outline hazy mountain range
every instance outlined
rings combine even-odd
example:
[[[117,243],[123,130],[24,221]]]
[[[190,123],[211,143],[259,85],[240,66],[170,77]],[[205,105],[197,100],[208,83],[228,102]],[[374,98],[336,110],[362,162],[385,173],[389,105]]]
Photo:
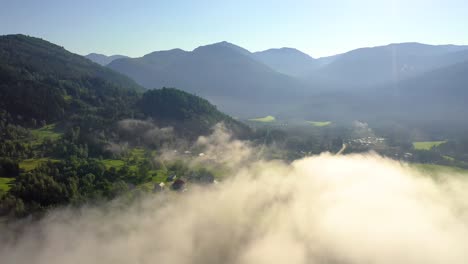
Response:
[[[228,42],[220,42],[213,44],[199,47],[191,51],[176,49],[164,51],[156,51],[139,58],[122,58],[111,61],[107,66],[112,69],[130,77],[145,88],[176,87],[208,98],[222,109],[232,114],[246,117],[270,114],[311,118],[340,118],[347,119],[366,118],[370,115],[404,116],[407,120],[413,116],[420,118],[423,113],[453,116],[454,111],[459,117],[467,107],[456,98],[467,98],[465,88],[468,83],[465,77],[468,72],[468,46],[446,45],[430,45],[418,43],[401,43],[353,50],[345,53],[323,58],[314,58],[296,49],[290,48],[271,49],[259,52],[253,52]],[[413,112],[404,114],[404,110]],[[437,102],[439,108],[432,104]]]
[[[306,54],[296,49],[290,48],[282,48],[278,49],[271,49],[259,52],[252,53],[252,56],[261,62],[270,67],[278,72],[297,77],[303,77],[320,67],[321,63],[317,60]]]
[[[357,49],[340,55],[337,59],[326,65],[310,72],[308,78],[311,81],[320,81],[332,85],[336,88],[344,88],[370,86],[390,82],[396,82],[439,68],[451,65],[468,59],[468,46],[462,46],[446,45],[436,46],[417,43],[401,43],[378,47]]]
[[[164,85],[178,82],[169,76],[162,76],[162,71],[185,78],[186,72],[169,69],[179,62],[185,62],[190,56],[197,55],[198,59],[202,59],[197,66],[202,68],[215,59],[219,66],[228,67],[236,66],[241,68],[245,65],[251,65],[244,70],[249,72],[264,71],[266,66],[277,73],[287,75],[296,79],[304,79],[313,84],[320,82],[327,86],[333,84],[333,88],[343,88],[351,86],[366,86],[380,84],[391,81],[399,81],[438,68],[468,60],[468,46],[446,45],[430,45],[418,43],[401,43],[353,50],[345,53],[316,59],[294,48],[288,48],[270,49],[253,53],[243,48],[227,42],[221,42],[209,45],[202,46],[192,51],[186,51],[179,49],[152,52],[140,58],[130,58],[120,55],[107,56],[93,53],[86,56],[88,58],[102,65],[106,65],[132,77],[147,88],[154,88],[161,81]],[[185,70],[192,71],[193,69],[188,66]],[[255,60],[258,64],[253,65],[251,60]],[[231,53],[228,61],[226,54]]]
[[[112,69],[130,77],[146,88],[176,87],[200,95],[209,99],[218,105],[223,109],[235,114],[249,115],[254,112],[261,114],[262,109],[267,109],[269,105],[276,105],[283,102],[292,102],[301,98],[307,88],[306,83],[293,77],[278,72],[267,65],[259,61],[248,51],[232,44],[224,42],[199,47],[190,52],[178,49],[154,52],[139,58],[128,58],[115,60],[107,66]]]

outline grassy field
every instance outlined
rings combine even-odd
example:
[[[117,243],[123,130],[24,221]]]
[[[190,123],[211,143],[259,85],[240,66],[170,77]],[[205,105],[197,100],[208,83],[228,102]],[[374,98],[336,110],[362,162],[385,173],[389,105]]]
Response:
[[[44,140],[48,138],[52,140],[58,140],[61,136],[62,134],[56,131],[56,129],[55,124],[51,124],[40,128],[32,130],[31,132],[35,139],[32,143],[34,144],[32,145],[38,145],[44,142]]]
[[[126,163],[128,165],[130,170],[133,171],[137,171],[138,167],[139,164],[145,160],[146,160],[145,154],[146,154],[144,149],[142,148],[134,148],[129,151],[127,156],[125,158],[121,159],[108,159],[102,160],[107,169],[113,167],[117,169],[118,169],[122,168]]]
[[[72,100],[72,96],[68,95],[64,95],[63,98],[67,101],[71,101]]]
[[[135,159],[138,160],[146,159],[145,158],[145,150],[142,148],[133,148],[130,152],[130,156]]]
[[[166,182],[168,175],[166,170],[164,170],[160,169],[162,170],[151,170],[150,173],[152,176],[152,181],[156,183],[165,182]]]
[[[277,119],[273,116],[270,115],[265,117],[259,118],[257,118],[249,119],[249,121],[257,122],[268,123],[275,122],[276,120]]]
[[[12,183],[14,180],[14,178],[1,178],[0,176],[0,191],[2,191],[6,192],[11,188],[10,183]]]
[[[19,167],[26,172],[30,171],[36,168],[41,164],[45,163],[49,161],[54,162],[58,162],[58,160],[56,159],[43,158],[40,158],[36,159],[28,159],[24,160],[19,163]]]
[[[454,158],[450,156],[444,155],[443,158],[449,161],[455,161],[455,159]]]
[[[446,143],[446,141],[426,141],[422,142],[413,142],[413,147],[417,150],[428,150],[432,149],[432,148],[440,145]]]
[[[312,125],[316,127],[323,127],[331,125],[333,123],[330,121],[306,121],[307,123]]]
[[[102,160],[103,164],[105,165],[107,169],[114,167],[115,169],[119,169],[123,167],[125,164],[126,163],[122,160],[112,159],[104,159],[106,160]]]

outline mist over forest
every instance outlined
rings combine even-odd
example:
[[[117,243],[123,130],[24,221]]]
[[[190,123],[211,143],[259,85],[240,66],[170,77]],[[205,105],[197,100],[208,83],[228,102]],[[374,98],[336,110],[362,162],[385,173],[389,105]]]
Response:
[[[468,230],[466,210],[468,205],[465,189],[468,185],[465,175],[441,173],[428,175],[410,166],[373,154],[355,154],[335,156],[329,153],[300,159],[290,163],[266,160],[254,154],[259,151],[231,138],[222,129],[199,141],[213,151],[229,150],[225,162],[234,169],[223,182],[209,186],[193,186],[183,194],[166,192],[141,195],[130,201],[122,197],[105,204],[89,205],[78,208],[66,207],[50,211],[40,221],[22,220],[3,229],[0,254],[5,261],[17,263],[96,263],[129,263],[136,260],[140,263],[152,263],[156,261],[175,263],[277,263],[282,262],[305,263],[388,263],[396,261],[404,263],[463,263],[467,256],[466,239]]]

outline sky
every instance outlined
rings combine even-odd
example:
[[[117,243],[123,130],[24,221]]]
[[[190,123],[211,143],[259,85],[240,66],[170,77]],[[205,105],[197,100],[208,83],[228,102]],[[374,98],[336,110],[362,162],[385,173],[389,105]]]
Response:
[[[271,48],[290,47],[296,48],[314,57],[319,57],[337,54],[357,48],[404,42],[419,42],[431,44],[468,44],[468,1],[464,0],[328,0],[324,1],[306,0],[171,0],[0,0],[0,35],[21,33],[42,38],[64,47],[73,52],[84,55],[93,52],[109,55],[116,54],[138,57],[153,51],[177,48],[192,50],[199,46],[227,40],[251,51],[257,51]]]

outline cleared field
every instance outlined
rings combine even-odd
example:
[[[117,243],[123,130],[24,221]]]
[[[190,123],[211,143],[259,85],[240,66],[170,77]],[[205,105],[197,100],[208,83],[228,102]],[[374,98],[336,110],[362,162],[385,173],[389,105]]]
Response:
[[[440,145],[446,143],[446,141],[424,141],[420,142],[413,142],[413,147],[417,150],[428,150],[432,149],[432,148]]]
[[[152,174],[152,181],[156,183],[165,182],[168,176],[168,175],[166,170],[151,170],[150,173],[151,176]]]
[[[38,145],[43,143],[45,139],[50,138],[48,139],[54,140],[54,141],[59,139],[60,138],[62,134],[55,131],[55,124],[51,124],[45,126],[38,129],[31,130],[32,135],[36,138],[33,142],[33,145]]]
[[[307,123],[312,125],[316,127],[323,127],[331,125],[333,123],[330,121],[306,121]]]
[[[120,159],[109,159],[101,160],[108,169],[112,167],[119,169],[126,165],[129,166],[130,171],[137,171],[138,167],[138,165],[142,162],[146,160],[146,156],[145,158],[146,153],[145,149],[141,148],[133,148],[126,154],[124,158]]]
[[[142,148],[134,148],[130,151],[130,155],[131,157],[136,159],[139,160],[145,159],[145,150]]]
[[[275,122],[276,120],[277,119],[273,116],[270,115],[265,117],[259,118],[248,119],[250,120],[248,121],[259,122],[266,123]]]
[[[6,192],[11,188],[10,183],[12,183],[14,180],[14,178],[1,178],[0,176],[0,191],[2,191]]]
[[[125,162],[123,160],[111,159],[104,159],[106,160],[102,160],[103,164],[105,165],[107,169],[114,167],[114,168],[119,169],[125,165]]]
[[[24,170],[26,172],[30,171],[36,168],[40,165],[49,161],[54,162],[58,162],[58,160],[56,159],[43,158],[40,158],[36,159],[27,159],[20,162],[19,165],[20,169]]]
[[[444,155],[443,158],[449,161],[455,161],[455,159],[454,158],[450,156]]]

